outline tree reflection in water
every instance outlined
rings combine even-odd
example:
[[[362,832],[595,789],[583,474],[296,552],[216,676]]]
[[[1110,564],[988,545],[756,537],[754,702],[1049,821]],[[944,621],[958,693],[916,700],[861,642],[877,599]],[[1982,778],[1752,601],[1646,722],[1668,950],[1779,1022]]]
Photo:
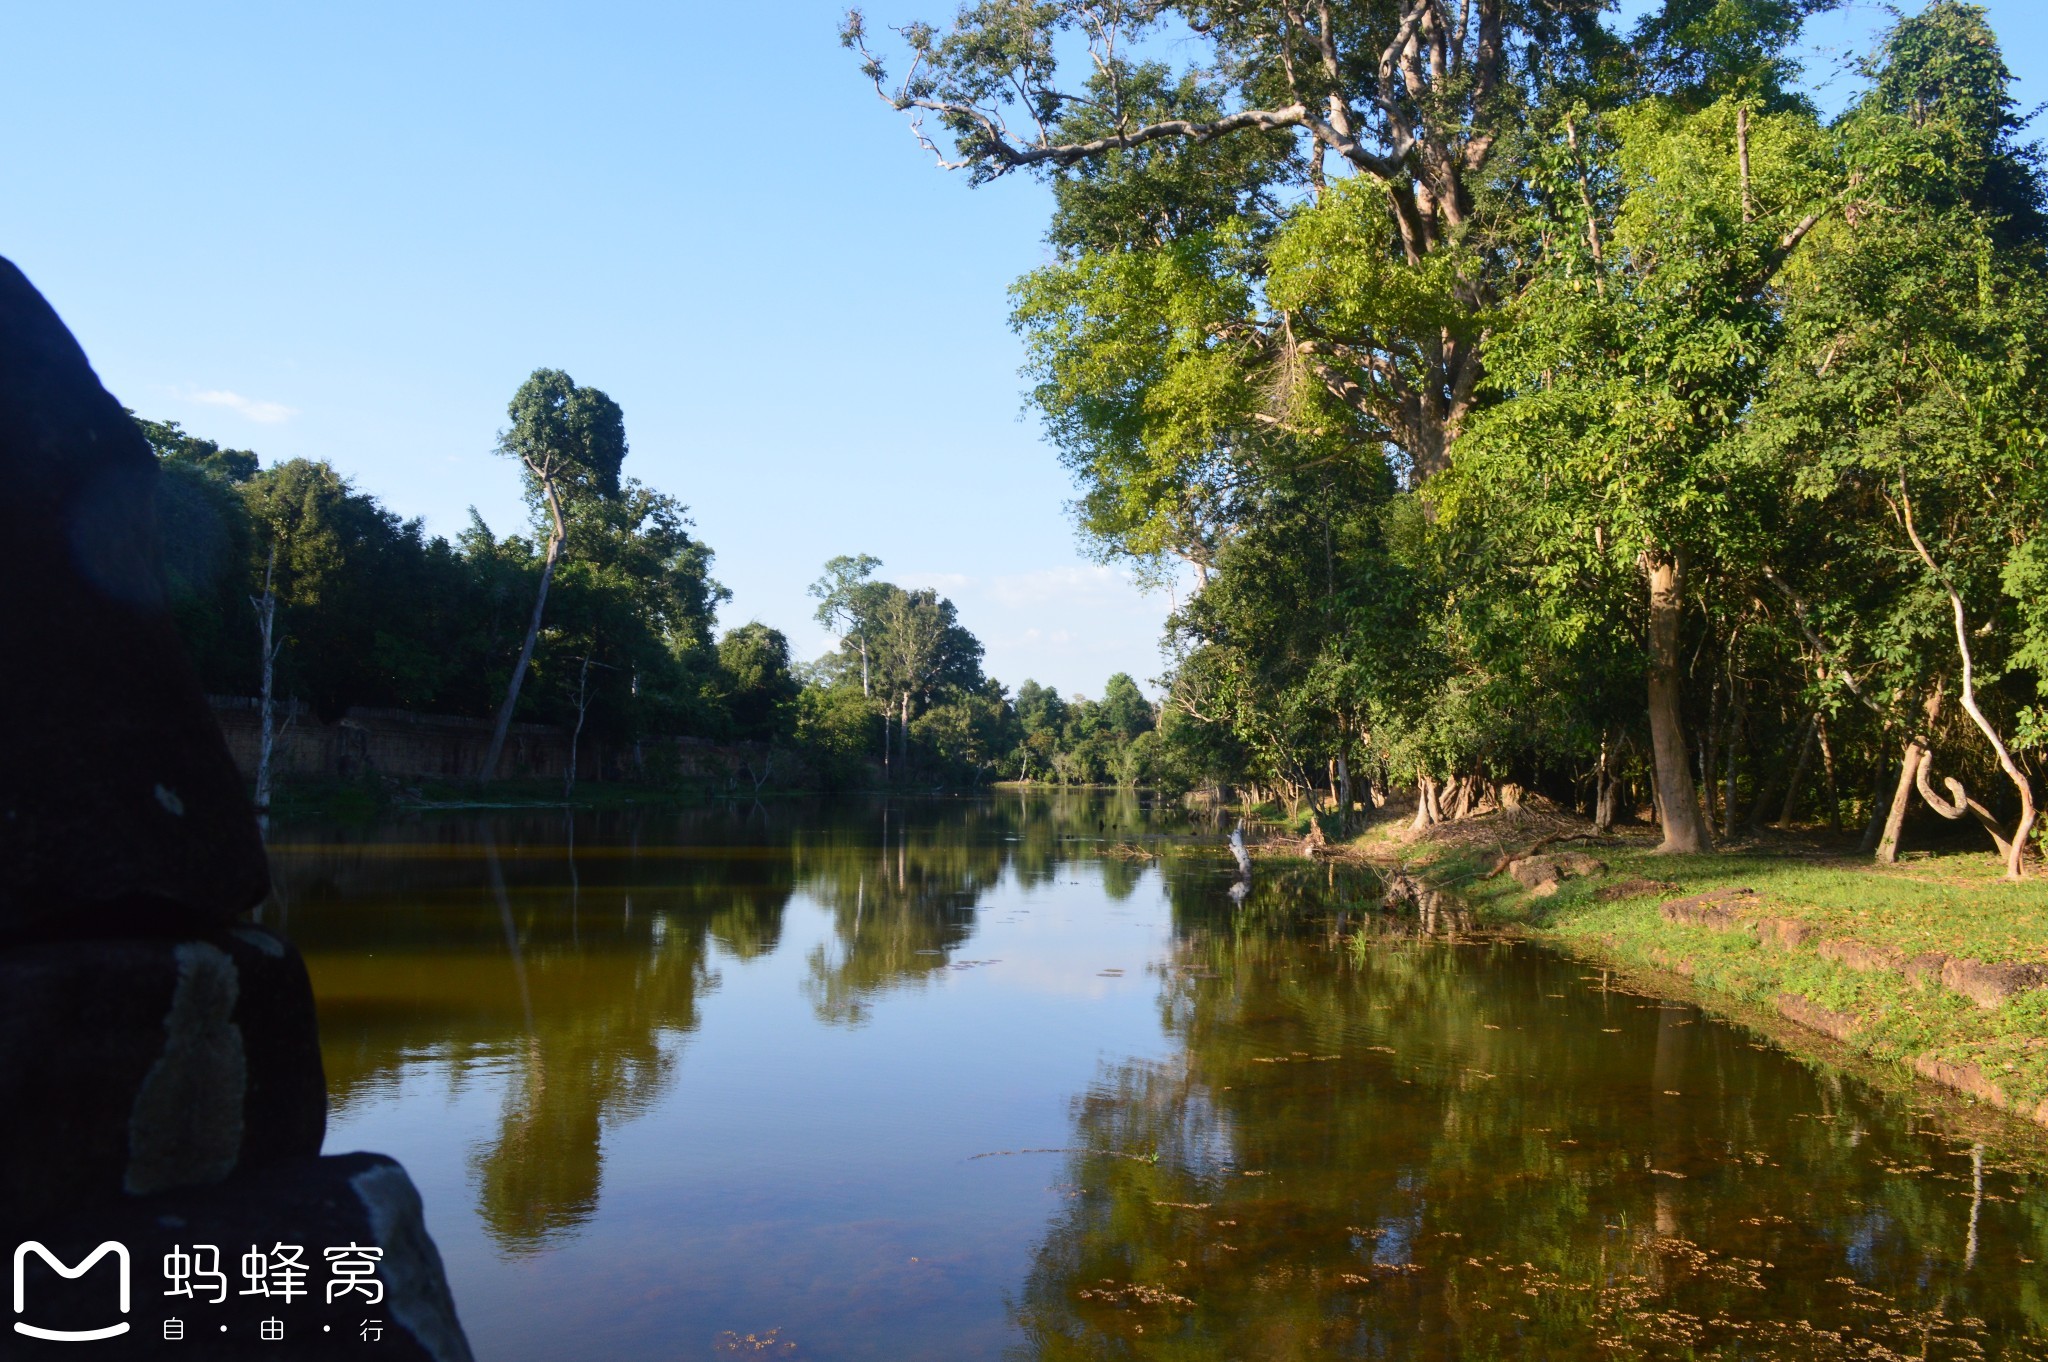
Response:
[[[857,1026],[882,993],[930,979],[973,934],[975,904],[1009,870],[1025,883],[1046,883],[1078,852],[1152,831],[1142,804],[1130,794],[921,803],[755,806],[654,813],[424,816],[396,828],[295,830],[277,846],[278,910],[302,944],[316,979],[331,1100],[337,1111],[391,1089],[407,1063],[427,1054],[446,1066],[458,1088],[480,1074],[506,1080],[498,1132],[473,1150],[471,1165],[482,1221],[502,1251],[525,1254],[554,1246],[595,1214],[602,1188],[604,1131],[647,1111],[675,1080],[685,1039],[698,1027],[700,999],[718,986],[717,956],[748,961],[774,952],[790,900],[801,892],[833,915],[835,947],[811,952],[804,989],[821,1021]],[[1112,892],[1129,893],[1138,873],[1114,866]]]
[[[1161,1016],[1180,1049],[1176,1062],[1112,1062],[1073,1107],[1066,1203],[1049,1227],[1011,1314],[1025,1341],[1014,1355],[1043,1362],[1132,1357],[1208,1358],[2035,1357],[2048,1320],[2040,1282],[1975,1274],[1973,1201],[1951,1184],[1906,1175],[1949,1151],[1838,1081],[1785,1061],[1761,1062],[1747,1037],[1653,998],[1589,987],[1581,965],[1509,942],[1429,935],[1370,916],[1368,936],[1344,941],[1335,929],[1372,895],[1321,871],[1274,872],[1262,864],[1256,891],[1240,912],[1219,911],[1214,883],[1190,877],[1175,886],[1177,952],[1161,978]],[[2000,1202],[2001,1232],[2025,1244],[2048,1240],[2048,1209],[2036,1193]]]
[[[842,1284],[808,1303],[807,1339],[854,1353],[938,1312],[992,1340],[1002,1298],[1018,1359],[1384,1357],[2031,1357],[2048,1327],[2040,1262],[2048,1260],[2048,1201],[2035,1174],[1945,1141],[1907,1111],[1679,1006],[1606,985],[1598,969],[1478,933],[1444,900],[1397,920],[1377,911],[1381,886],[1332,868],[1261,861],[1246,901],[1233,906],[1218,828],[1209,853],[1156,861],[1107,855],[1159,831],[1132,798],[1001,796],[992,799],[627,814],[443,816],[358,834],[335,830],[280,849],[278,907],[313,968],[333,1099],[342,1113],[396,1091],[409,1069],[431,1068],[457,1090],[486,1080],[495,1105],[467,1168],[482,1227],[498,1257],[529,1258],[593,1224],[621,1128],[661,1102],[730,1101],[730,1076],[690,1093],[688,1048],[721,975],[759,961],[820,1052],[860,1057],[838,1099],[862,1102],[862,1077],[891,1109],[826,1149],[813,1122],[772,1150],[807,1167],[742,1175],[744,1205],[721,1205],[690,1251],[761,1255],[715,1268],[728,1295],[784,1270]],[[996,990],[963,987],[928,1014],[1065,1025],[1114,997],[1127,1032],[1043,1143],[1074,1149],[961,1162],[971,1152],[913,1129],[957,1118],[942,1084],[911,1098],[885,1085],[925,1054],[917,1037],[877,1035],[888,994],[915,992],[1003,947],[980,943],[982,903],[1043,912],[1004,939],[1043,954]],[[1131,942],[1142,927],[1154,978],[1097,979],[1093,957],[1060,955],[1054,937]],[[970,1240],[976,1208],[1015,1217],[1014,1237],[983,1249],[987,1280],[909,1246]],[[841,1249],[774,1247],[818,1217]],[[647,1307],[650,1338],[703,1306]],[[1053,1043],[1093,1063],[1092,1036],[1078,1023]],[[1047,1066],[1044,1094],[1072,1093],[1074,1069]],[[1008,1116],[1011,1094],[998,1082],[977,1089]],[[593,1259],[630,1251],[590,1233]],[[1059,1199],[1049,1221],[1036,1218],[1049,1181]],[[592,1318],[622,1306],[592,1290]],[[1014,1036],[987,1045],[1016,1066]]]

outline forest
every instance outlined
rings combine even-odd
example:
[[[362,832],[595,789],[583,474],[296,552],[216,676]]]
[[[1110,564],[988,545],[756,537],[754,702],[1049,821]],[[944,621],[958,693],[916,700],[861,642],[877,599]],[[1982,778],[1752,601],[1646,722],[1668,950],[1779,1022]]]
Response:
[[[1668,850],[1697,850],[1769,825],[1826,826],[1893,860],[1910,819],[1978,838],[2022,874],[2048,731],[2040,681],[2048,656],[2048,405],[2040,383],[2048,325],[2048,220],[2039,161],[1982,7],[1940,0],[1892,25],[1839,113],[1822,116],[1787,56],[1820,0],[1669,0],[1624,32],[1586,3],[1149,4],[996,1],[877,40],[856,10],[842,38],[927,152],[974,184],[1025,171],[1050,186],[1049,258],[1012,291],[1031,402],[1078,489],[1078,526],[1093,552],[1152,581],[1188,580],[1169,625],[1161,704],[1119,674],[1094,701],[992,680],[950,601],[879,579],[871,556],[833,558],[811,592],[839,648],[807,664],[759,622],[716,633],[712,556],[676,498],[625,475],[625,418],[605,393],[540,369],[514,394],[498,447],[524,481],[531,522],[501,535],[476,516],[452,544],[396,517],[321,462],[260,463],[168,424],[142,421],[163,466],[162,511],[179,615],[210,692],[255,695],[273,647],[279,688],[329,718],[355,704],[576,726],[612,735],[678,734],[792,745],[834,786],[1022,780],[1185,787],[1227,784],[1353,828],[1398,789],[1421,828],[1542,794],[1597,823],[1653,819]],[[281,623],[273,645],[257,642],[266,602]]]
[[[908,121],[923,152],[973,185],[1027,172],[1051,189],[1047,262],[1013,287],[1032,403],[1078,488],[1079,527],[1102,559],[1195,584],[1173,617],[1162,721],[1176,765],[1354,822],[1389,785],[1413,792],[1417,827],[1543,794],[1596,820],[1656,819],[1666,851],[1695,851],[1774,823],[1828,826],[1892,860],[1908,817],[1974,838],[2022,874],[2048,731],[2040,684],[2048,659],[2048,396],[2041,383],[2048,300],[2041,166],[1983,8],[1947,0],[1895,18],[1839,112],[1822,114],[1789,54],[1826,0],[1663,0],[1631,25],[1575,0],[1274,0],[1262,4],[988,0],[947,21],[877,29],[855,10],[841,35],[880,99]]]
[[[824,785],[975,784],[1007,778],[1075,785],[1156,783],[1175,776],[1161,757],[1154,707],[1129,675],[1112,675],[1099,702],[1025,682],[1014,696],[982,672],[982,647],[943,596],[876,579],[879,561],[863,554],[832,559],[814,589],[818,619],[843,640],[839,649],[808,664],[793,658],[784,633],[755,621],[717,632],[715,611],[730,595],[711,575],[713,556],[678,499],[623,474],[628,448],[622,411],[604,392],[540,369],[514,395],[499,446],[523,479],[531,522],[501,536],[475,514],[454,543],[396,515],[325,462],[297,459],[264,466],[259,457],[146,418],[137,422],[158,456],[158,514],[174,611],[206,691],[220,696],[259,696],[267,681],[281,713],[299,704],[326,723],[357,707],[498,720],[544,723],[614,740],[673,735],[792,748]],[[661,785],[667,774],[652,760],[623,775]]]

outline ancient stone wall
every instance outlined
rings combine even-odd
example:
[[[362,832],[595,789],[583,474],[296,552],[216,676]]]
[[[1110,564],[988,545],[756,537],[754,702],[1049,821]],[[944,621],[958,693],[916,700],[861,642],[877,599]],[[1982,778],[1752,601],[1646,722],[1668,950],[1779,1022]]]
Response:
[[[474,777],[488,750],[492,726],[488,720],[355,707],[333,724],[321,723],[308,706],[279,703],[275,712],[279,735],[273,758],[275,775],[286,777],[350,778],[371,772],[403,779]],[[501,777],[561,778],[567,771],[570,734],[551,726],[524,723],[511,726],[497,774]],[[260,704],[253,698],[212,696],[208,698],[236,765],[246,778],[254,778],[260,737]],[[610,773],[608,745],[588,735],[578,745],[578,779],[599,779]]]
[[[278,704],[275,721],[281,729],[273,757],[274,773],[285,778],[352,778],[372,773],[400,780],[463,779],[475,776],[488,750],[491,726],[489,720],[355,707],[334,724],[322,724],[308,707]],[[688,736],[649,738],[637,744],[611,744],[586,733],[577,747],[578,781],[631,779],[648,770],[696,781],[732,784],[737,793],[751,793],[756,783],[782,789],[812,787],[816,774],[793,754],[756,743],[716,743]],[[497,774],[499,778],[562,778],[567,770],[572,737],[567,731],[544,724],[512,724]],[[235,764],[246,780],[254,777],[260,738],[260,702],[247,697],[209,696],[209,702]]]

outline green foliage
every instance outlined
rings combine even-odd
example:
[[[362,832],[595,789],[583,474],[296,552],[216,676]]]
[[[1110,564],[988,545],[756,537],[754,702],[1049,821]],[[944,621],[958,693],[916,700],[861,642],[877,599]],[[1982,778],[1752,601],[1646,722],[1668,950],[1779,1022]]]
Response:
[[[500,435],[499,452],[521,460],[529,499],[538,511],[551,489],[568,507],[618,496],[627,443],[622,412],[617,403],[598,389],[578,386],[568,375],[558,370],[538,369],[517,390],[509,406],[510,427]]]
[[[773,741],[787,738],[796,728],[795,706],[800,687],[792,673],[788,641],[782,633],[756,621],[727,632],[719,642],[717,652],[725,705],[734,736],[753,741]]]
[[[2044,463],[2040,337],[2048,334],[2043,188],[1981,7],[1945,0],[1898,20],[1866,67],[1869,91],[1828,123],[1791,89],[1800,26],[1827,0],[1661,0],[1620,40],[1586,14],[1507,6],[1499,66],[1480,53],[1377,85],[1398,6],[1342,4],[1289,14],[1170,5],[1103,16],[1068,3],[971,6],[950,26],[905,31],[918,68],[894,98],[937,119],[978,179],[1029,165],[1052,183],[1051,262],[1019,281],[1012,296],[1034,402],[1077,487],[1076,518],[1096,552],[1194,582],[1173,619],[1165,718],[1146,754],[1103,759],[1055,695],[1019,689],[1017,770],[1036,779],[1093,780],[1163,761],[1183,781],[1243,781],[1290,803],[1328,789],[1339,758],[1358,776],[1510,779],[1591,808],[1596,772],[1622,783],[1623,816],[1647,800],[1651,569],[1679,605],[1655,646],[1679,699],[1661,709],[1720,829],[1803,814],[1857,818],[1888,799],[1902,741],[1925,727],[1940,768],[2007,813],[2010,786],[1954,703],[1926,718],[1931,696],[1955,696],[1962,670],[1947,591],[1957,591],[1970,628],[1974,690],[1993,726],[2036,751],[2048,735],[2041,698]],[[1130,42],[1182,20],[1216,60],[1169,65],[1133,57]],[[1318,109],[1384,112],[1355,139],[1286,110]],[[1065,89],[1061,33],[1087,42],[1090,61]],[[1809,732],[1825,750],[1784,790]],[[1936,563],[1929,569],[1904,533],[1910,510]]]
[[[855,686],[808,684],[799,689],[795,702],[795,741],[831,788],[856,788],[867,783],[867,764],[879,749],[881,729],[880,717]]]
[[[168,423],[139,423],[159,454],[158,517],[176,617],[206,689],[219,694],[253,694],[260,666],[253,598],[261,593],[273,546],[282,646],[277,679],[279,697],[306,702],[326,721],[356,706],[487,717],[497,702],[531,610],[543,545],[534,539],[498,536],[477,516],[454,544],[394,515],[325,463],[298,459],[260,469],[254,454],[223,450]],[[733,731],[711,633],[713,610],[726,593],[710,576],[711,552],[690,534],[684,506],[671,497],[627,479],[606,496],[574,499],[569,546],[517,718],[533,722],[573,723],[582,659],[589,656],[587,731],[612,737],[681,732],[723,737]]]
[[[1697,107],[1730,96],[1780,108],[1796,103],[1786,88],[1799,69],[1789,56],[1807,16],[1835,8],[1837,0],[1664,0],[1638,22],[1633,37],[1653,88]]]
[[[1014,723],[1003,766],[1014,779],[1065,785],[1174,786],[1182,785],[1157,733],[1158,712],[1128,673],[1115,673],[1107,680],[1101,700],[1061,697],[1056,690],[1027,679],[1019,688],[1014,705]]]

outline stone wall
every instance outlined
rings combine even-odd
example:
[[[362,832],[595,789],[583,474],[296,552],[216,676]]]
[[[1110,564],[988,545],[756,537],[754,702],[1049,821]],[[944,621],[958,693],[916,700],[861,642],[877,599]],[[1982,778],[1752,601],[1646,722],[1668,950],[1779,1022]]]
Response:
[[[273,756],[273,771],[282,778],[355,778],[369,773],[404,780],[473,778],[489,747],[491,724],[488,720],[353,707],[336,723],[322,724],[308,707],[279,704],[275,714],[280,733]],[[692,737],[650,738],[636,744],[610,744],[586,733],[577,747],[578,781],[624,779],[658,771],[693,780],[732,783],[739,792],[750,792],[757,782],[783,789],[815,785],[815,773],[793,755],[754,743],[715,743]],[[571,740],[568,731],[547,725],[520,723],[511,725],[497,777],[562,779],[567,770]],[[210,696],[209,700],[235,764],[247,780],[254,777],[260,738],[260,702],[250,697]]]
[[[279,734],[273,757],[273,772],[282,777],[350,778],[372,772],[402,779],[454,779],[476,775],[489,748],[491,721],[447,715],[418,715],[396,710],[352,708],[336,723],[322,724],[309,707],[279,704],[275,710]],[[523,723],[511,726],[497,774],[502,777],[561,778],[566,772],[570,746],[569,733],[549,726]],[[260,741],[260,704],[255,698],[212,696],[208,698],[238,770],[253,779]],[[578,750],[579,779],[602,778],[609,754],[604,744],[587,735]]]

